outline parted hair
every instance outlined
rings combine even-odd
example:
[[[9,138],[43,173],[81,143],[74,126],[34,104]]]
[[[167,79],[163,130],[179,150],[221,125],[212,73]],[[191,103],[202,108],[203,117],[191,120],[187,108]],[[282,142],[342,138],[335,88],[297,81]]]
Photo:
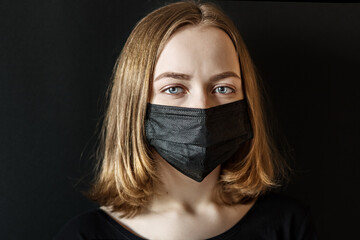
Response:
[[[157,174],[155,158],[145,136],[145,126],[146,108],[150,97],[155,65],[158,58],[169,38],[180,28],[186,25],[199,25],[216,27],[227,33],[233,43],[238,54],[242,79],[243,89],[248,102],[248,111],[253,130],[253,138],[242,144],[238,152],[229,160],[221,166],[221,170],[217,185],[213,193],[214,199],[220,204],[232,205],[246,202],[255,198],[273,188],[280,186],[287,175],[287,165],[280,154],[272,137],[264,107],[264,90],[246,46],[236,27],[220,8],[213,3],[206,3],[191,1],[182,1],[168,4],[151,12],[137,23],[127,40],[116,62],[107,94],[107,106],[101,130],[94,178],[89,189],[84,195],[101,205],[111,207],[113,211],[121,212],[122,217],[133,217],[147,209],[152,198],[156,193],[155,184],[161,184]]]

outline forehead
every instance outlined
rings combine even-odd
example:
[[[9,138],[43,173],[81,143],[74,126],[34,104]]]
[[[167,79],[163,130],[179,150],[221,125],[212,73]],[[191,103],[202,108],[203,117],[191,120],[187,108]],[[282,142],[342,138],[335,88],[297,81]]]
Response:
[[[210,26],[200,26],[186,25],[175,32],[165,45],[163,50],[160,55],[155,69],[155,73],[160,70],[171,70],[193,72],[196,68],[198,71],[211,69],[215,71],[228,70],[232,70],[239,73],[239,67],[238,56],[232,41],[228,35],[222,30],[218,28]]]

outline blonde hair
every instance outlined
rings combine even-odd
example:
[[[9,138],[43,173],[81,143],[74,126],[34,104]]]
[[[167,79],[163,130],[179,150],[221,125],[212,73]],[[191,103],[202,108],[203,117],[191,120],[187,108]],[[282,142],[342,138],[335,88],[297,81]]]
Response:
[[[162,7],[150,13],[138,22],[131,33],[115,65],[112,84],[108,89],[109,103],[105,116],[101,132],[101,143],[99,147],[99,159],[95,169],[96,175],[90,189],[85,195],[103,206],[110,206],[115,211],[121,212],[123,217],[132,217],[145,210],[155,192],[154,183],[161,183],[157,176],[156,167],[146,140],[144,125],[147,103],[150,96],[154,70],[157,59],[168,40],[176,30],[187,24],[212,26],[221,29],[228,34],[238,53],[242,76],[244,91],[248,101],[250,118],[254,135],[253,139],[243,144],[240,151],[230,160],[223,165],[214,195],[218,202],[229,205],[243,203],[256,197],[273,187],[280,186],[280,181],[286,173],[286,167],[271,138],[263,105],[262,87],[256,76],[255,68],[247,49],[237,29],[229,18],[215,4],[188,1],[173,3]]]

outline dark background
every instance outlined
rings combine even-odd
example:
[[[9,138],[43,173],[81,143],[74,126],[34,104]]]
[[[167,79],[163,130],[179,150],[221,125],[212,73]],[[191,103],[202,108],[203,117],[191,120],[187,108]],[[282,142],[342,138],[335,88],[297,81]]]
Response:
[[[96,205],[84,198],[79,192],[91,176],[92,156],[97,137],[97,123],[102,121],[105,91],[116,59],[136,22],[154,9],[162,5],[164,1],[125,2],[121,1],[10,1],[0,1],[0,153],[0,239],[50,239],[72,217]],[[295,173],[285,193],[310,205],[321,239],[354,239],[358,231],[359,199],[357,195],[359,179],[359,125],[360,13],[360,3],[276,2],[237,2],[223,1],[218,3],[233,20],[239,29],[262,78],[265,82],[274,107],[273,112],[278,118],[279,124],[291,147],[294,158]]]

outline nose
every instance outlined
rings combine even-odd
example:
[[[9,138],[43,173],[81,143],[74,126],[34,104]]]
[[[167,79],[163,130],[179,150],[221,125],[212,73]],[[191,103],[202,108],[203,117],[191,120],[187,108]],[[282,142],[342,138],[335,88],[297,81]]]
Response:
[[[199,91],[194,92],[189,103],[190,106],[189,107],[193,108],[197,108],[204,109],[212,107],[216,105],[213,100],[211,96],[211,93],[208,93],[207,89],[204,87],[202,87],[197,90]]]

